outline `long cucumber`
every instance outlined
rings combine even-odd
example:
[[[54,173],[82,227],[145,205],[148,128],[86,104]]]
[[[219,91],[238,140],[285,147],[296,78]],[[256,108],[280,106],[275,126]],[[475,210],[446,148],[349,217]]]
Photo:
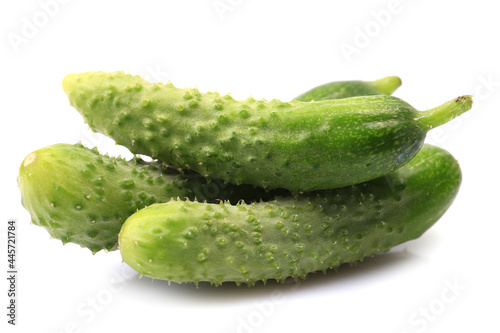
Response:
[[[269,102],[252,99],[237,101],[230,96],[213,92],[201,93],[196,89],[179,89],[170,84],[154,84],[122,72],[89,72],[67,75],[63,81],[63,87],[71,103],[82,115],[92,130],[106,134],[135,153],[147,155],[172,165],[197,171],[206,177],[217,178],[237,184],[249,184],[270,188],[283,188],[296,192],[339,187],[358,183],[379,177],[399,168],[412,159],[422,146],[427,131],[450,120],[471,108],[472,100],[471,96],[462,96],[428,111],[419,112],[400,99],[390,96],[370,96],[311,102],[291,101],[287,103],[275,100]]]
[[[342,264],[357,262],[368,256],[387,251],[394,246],[419,237],[441,217],[452,203],[458,191],[461,181],[460,167],[451,154],[440,148],[425,144],[416,157],[405,166],[383,177],[364,183],[337,189],[317,191],[292,197],[278,197],[274,202],[232,205],[228,203],[214,204],[175,200],[162,204],[155,204],[139,211],[128,218],[119,235],[119,246],[123,260],[142,275],[181,283],[207,281],[216,285],[229,281],[252,285],[259,281],[274,279],[282,281],[288,277],[303,278],[309,273],[338,267]]]

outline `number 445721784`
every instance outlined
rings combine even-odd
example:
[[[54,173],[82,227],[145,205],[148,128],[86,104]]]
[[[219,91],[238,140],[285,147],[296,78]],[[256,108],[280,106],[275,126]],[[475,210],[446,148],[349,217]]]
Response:
[[[8,262],[8,266],[10,270],[12,270],[16,269],[16,264],[15,266],[16,260],[16,221],[14,220],[9,220],[8,223],[8,232],[7,239],[8,245],[7,250]]]

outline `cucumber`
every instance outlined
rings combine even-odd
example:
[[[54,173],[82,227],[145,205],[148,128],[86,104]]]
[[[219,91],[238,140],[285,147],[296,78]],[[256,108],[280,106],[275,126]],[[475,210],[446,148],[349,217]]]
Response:
[[[141,274],[156,279],[164,279],[179,283],[207,281],[215,285],[228,281],[253,285],[258,281],[305,278],[308,273],[339,267],[342,263],[354,263],[368,256],[387,251],[394,246],[419,237],[445,213],[457,194],[461,181],[461,171],[457,162],[450,153],[437,147],[425,145],[416,157],[405,166],[383,177],[364,183],[337,189],[317,191],[296,196],[279,197],[274,202],[232,205],[228,203],[214,204],[175,200],[162,204],[155,204],[139,211],[128,218],[119,233],[119,248],[124,261]]]
[[[261,199],[268,200],[279,193],[286,195],[286,191],[267,191],[251,186],[237,186],[217,180],[208,183],[204,177],[191,172],[182,173],[170,167],[163,166],[157,163],[141,163],[139,159],[127,160],[102,155],[95,149],[91,150],[81,145],[58,144],[37,150],[26,157],[20,167],[18,181],[23,205],[31,215],[32,223],[44,227],[52,237],[62,240],[63,244],[70,242],[78,244],[89,249],[94,253],[102,249],[109,250],[117,250],[118,233],[126,218],[141,208],[156,202],[165,202],[173,198],[217,202],[221,200],[228,200],[233,203],[243,200],[250,202]]]
[[[422,146],[427,131],[448,121],[471,108],[472,96],[463,96],[424,112],[419,112],[400,99],[390,96],[367,96],[312,102],[291,101],[287,103],[275,100],[269,102],[252,99],[237,101],[228,95],[224,96],[214,92],[201,93],[196,89],[179,89],[170,84],[152,84],[138,77],[118,72],[88,72],[68,75],[63,79],[63,87],[71,103],[82,115],[92,130],[106,134],[135,154],[144,154],[172,165],[197,171],[206,177],[217,178],[236,184],[248,184],[269,188],[284,188],[294,192],[341,187],[377,178],[399,168],[412,159]]]
[[[325,100],[346,98],[359,96],[382,95],[391,95],[396,89],[400,87],[402,82],[400,78],[396,76],[389,76],[373,81],[336,81],[324,84],[316,87],[296,97],[295,100],[305,102]]]

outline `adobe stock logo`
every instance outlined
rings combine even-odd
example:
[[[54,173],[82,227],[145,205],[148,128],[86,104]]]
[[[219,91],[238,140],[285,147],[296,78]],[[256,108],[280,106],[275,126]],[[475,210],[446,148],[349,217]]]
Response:
[[[444,286],[438,294],[427,303],[418,307],[419,308],[409,316],[408,321],[411,327],[410,329],[399,332],[401,333],[411,333],[415,332],[422,333],[426,331],[434,322],[438,321],[440,317],[444,315],[446,312],[457,300],[468,287],[460,282],[455,277],[453,280],[447,279],[444,280]]]
[[[43,28],[47,26],[51,19],[57,16],[62,5],[64,5],[70,2],[70,0],[38,0],[39,9],[29,17],[25,16],[21,17],[22,24],[19,32],[8,32],[7,37],[15,53],[19,52],[21,46],[29,43],[32,39],[36,37]]]
[[[265,325],[267,320],[273,316],[280,305],[285,303],[288,294],[292,293],[300,288],[301,284],[300,280],[294,281],[290,279],[285,281],[285,283],[292,283],[291,287],[285,290],[275,289],[270,293],[268,299],[254,302],[254,309],[245,316],[238,316],[238,324],[236,328],[236,333],[251,333],[258,332]]]
[[[212,4],[214,9],[218,15],[220,20],[224,21],[226,13],[231,12],[232,12],[241,4],[243,0],[215,0]]]
[[[370,13],[371,19],[365,23],[362,27],[356,26],[354,29],[354,35],[351,42],[342,41],[339,45],[341,51],[347,63],[351,63],[354,56],[362,53],[362,50],[367,48],[372,42],[375,39],[381,34],[383,30],[390,26],[394,17],[403,12],[404,8],[404,4],[399,0],[390,0],[387,4],[386,8],[377,11],[373,10]],[[413,0],[404,0],[407,2],[411,2]]]

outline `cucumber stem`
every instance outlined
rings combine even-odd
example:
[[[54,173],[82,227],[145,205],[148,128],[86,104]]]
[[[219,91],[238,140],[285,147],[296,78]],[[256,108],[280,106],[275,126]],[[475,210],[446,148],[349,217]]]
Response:
[[[373,81],[372,82],[373,86],[384,95],[392,95],[392,94],[395,90],[401,86],[402,82],[402,80],[397,76],[389,76]]]
[[[418,118],[416,120],[422,127],[428,131],[433,128],[437,127],[446,123],[457,117],[467,111],[471,109],[472,105],[472,96],[468,95],[464,95],[454,99],[447,102],[435,108],[424,111],[419,112]]]

